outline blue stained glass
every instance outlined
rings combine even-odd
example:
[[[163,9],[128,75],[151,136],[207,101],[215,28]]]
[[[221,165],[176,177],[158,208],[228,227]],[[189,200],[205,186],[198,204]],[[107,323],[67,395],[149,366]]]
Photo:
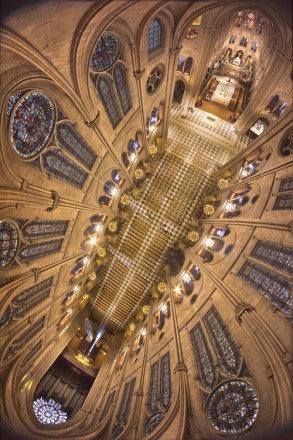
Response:
[[[49,424],[51,425],[63,423],[67,421],[67,413],[61,410],[61,404],[50,398],[47,402],[43,397],[35,400],[33,404],[33,409],[36,416],[40,423],[45,424]]]
[[[16,308],[15,313],[16,316],[18,317],[22,316],[32,309],[37,305],[46,299],[49,298],[50,293],[50,289],[44,292],[43,292],[35,297],[30,301],[26,303],[21,307],[20,308]]]
[[[259,240],[251,254],[251,256],[272,266],[283,272],[288,273],[289,275],[293,273],[293,248],[288,247],[278,244]]]
[[[145,434],[146,436],[150,434],[161,422],[165,416],[165,414],[161,412],[159,412],[154,414],[147,420],[147,421],[145,425]]]
[[[246,431],[254,425],[259,409],[259,403],[256,394],[251,386],[242,381],[231,381],[223,384],[211,394],[207,406],[207,417],[209,422],[216,431],[232,434],[239,434]]]
[[[161,38],[162,37],[161,32],[161,26],[160,21],[156,19],[151,22],[149,29],[148,27],[148,52],[149,54],[154,52],[160,48],[162,43]]]
[[[25,224],[25,226],[21,229],[21,233],[24,238],[28,240],[32,240],[52,237],[57,236],[65,235],[66,230],[69,222],[68,221],[50,220],[32,220]]]
[[[242,364],[242,354],[235,341],[215,307],[213,306],[209,311],[203,318],[204,323],[206,326],[217,356],[221,367],[226,374],[231,375],[238,375],[240,372]]]
[[[117,424],[116,426],[115,424],[112,434],[112,438],[116,438],[121,434],[124,429],[124,425],[122,424]]]
[[[91,62],[90,69],[96,72],[101,72],[106,70],[110,68],[115,62],[118,58],[119,54],[119,44],[118,39],[109,33],[105,32],[98,41],[95,47],[92,57]]]
[[[5,220],[0,220],[0,269],[1,269],[9,265],[13,260],[17,252],[19,241],[19,236],[18,231],[15,225],[11,221]]]
[[[198,370],[200,380],[203,386],[210,390],[215,386],[217,377],[215,369],[213,363],[213,358],[210,350],[204,333],[201,324],[197,324],[190,332],[190,336]]]
[[[52,175],[59,179],[64,181],[67,183],[79,188],[82,188],[88,175],[89,174],[80,167],[74,163],[61,152],[57,150],[53,149],[49,149],[43,153],[42,158],[45,171],[50,175]]]
[[[121,116],[113,89],[113,84],[109,78],[101,74],[98,78],[96,85],[98,92],[100,96],[105,109],[114,129],[121,120]]]
[[[170,358],[169,353],[167,353],[162,357],[161,362],[160,383],[160,402],[162,409],[167,410],[169,406],[171,398],[171,388],[170,367]]]
[[[11,115],[13,108],[18,100],[22,94],[22,92],[21,92],[12,96],[8,99],[7,106],[7,116],[9,117]]]
[[[292,310],[290,310],[292,298],[290,283],[284,278],[276,274],[272,271],[248,260],[236,275],[250,285],[269,301],[277,308],[286,314],[290,314]]]
[[[129,391],[126,403],[125,412],[123,416],[124,422],[125,423],[127,422],[130,411],[131,406],[134,393],[134,389],[136,380],[136,378],[135,378],[131,380],[130,385]]]
[[[114,79],[116,88],[124,115],[130,110],[131,106],[131,102],[128,84],[127,80],[126,71],[125,67],[121,64],[117,63],[114,69]]]
[[[51,277],[35,285],[28,289],[27,289],[16,296],[13,301],[14,304],[19,305],[23,303],[29,299],[33,297],[38,293],[46,289],[52,285],[53,277]]]
[[[72,156],[87,168],[91,169],[97,157],[97,156],[92,149],[86,142],[70,122],[62,122],[57,124],[56,129],[56,139],[59,146],[61,147]]]
[[[39,243],[33,243],[27,244],[19,251],[18,255],[18,259],[23,262],[28,262],[37,258],[44,257],[49,255],[60,251],[63,239],[59,239],[57,240],[47,241]]]
[[[41,152],[48,144],[54,129],[55,119],[55,109],[52,101],[44,94],[37,92],[33,92],[21,99],[15,108],[12,114],[11,125],[11,138],[13,146],[16,152],[21,158],[26,159],[32,158]]]
[[[157,406],[157,397],[158,377],[159,363],[157,362],[151,366],[151,377],[150,381],[149,398],[149,402],[148,404],[150,413],[154,412]]]

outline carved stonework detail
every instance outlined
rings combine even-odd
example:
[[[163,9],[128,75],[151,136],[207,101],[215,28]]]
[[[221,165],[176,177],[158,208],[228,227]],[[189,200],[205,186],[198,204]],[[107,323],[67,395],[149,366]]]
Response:
[[[53,204],[53,206],[48,208],[47,211],[51,212],[55,210],[59,205],[59,201],[60,199],[58,193],[56,191],[52,191],[52,197],[54,201]]]
[[[35,283],[37,283],[38,279],[39,281],[40,269],[36,268],[35,268],[33,269],[32,270],[32,271],[34,275],[35,279]]]
[[[242,320],[242,317],[243,313],[247,312],[251,312],[251,311],[255,310],[253,306],[249,304],[242,302],[238,304],[235,309],[236,319],[239,324],[241,324]]]
[[[169,48],[170,55],[171,54],[175,54],[176,56],[179,52],[180,53],[181,50],[183,46],[181,46],[178,48],[179,47],[173,48]]]
[[[266,377],[269,379],[273,377],[274,375],[271,367],[269,366],[267,366],[266,369]]]
[[[99,123],[100,115],[100,113],[99,110],[95,118],[91,121],[85,121],[86,126],[90,128],[91,128],[97,124]]]
[[[25,180],[25,179],[22,180],[21,189],[22,191],[26,191],[26,189],[27,189],[29,185],[28,184]]]
[[[179,362],[181,363],[177,363],[173,371],[174,371],[175,374],[178,371],[187,371],[187,368],[183,362]]]
[[[288,226],[289,232],[291,232],[292,235],[293,233],[293,221],[289,222]]]
[[[144,69],[140,71],[139,70],[135,71],[133,71],[133,74],[136,79],[140,79],[143,75],[145,73],[145,69]]]
[[[144,389],[141,388],[137,389],[137,391],[133,394],[139,396],[143,396],[143,390]]]

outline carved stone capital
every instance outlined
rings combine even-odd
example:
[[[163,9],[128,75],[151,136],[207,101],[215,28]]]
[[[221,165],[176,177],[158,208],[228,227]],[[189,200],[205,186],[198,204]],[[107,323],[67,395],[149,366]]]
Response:
[[[91,121],[85,121],[85,125],[90,128],[91,128],[99,123],[100,115],[100,113],[99,110],[95,118]]]
[[[40,273],[40,269],[39,268],[36,268],[32,269],[32,271],[34,275],[35,279],[35,282],[36,284],[39,278]]]
[[[293,233],[293,221],[292,221],[288,223],[288,227],[290,233],[291,232],[292,235]]]
[[[247,312],[251,312],[251,311],[255,310],[253,306],[249,304],[242,302],[235,307],[236,320],[240,325],[242,321],[242,317],[243,313]]]
[[[26,191],[26,190],[29,186],[25,179],[22,180],[21,189],[22,191]]]
[[[144,392],[143,394],[143,389],[142,388],[138,388],[140,389],[136,389],[138,390],[133,394],[139,396],[143,396]]]
[[[133,71],[133,76],[134,74],[135,79],[139,79],[144,75],[145,71],[145,69],[141,70]]]
[[[175,374],[178,371],[187,371],[187,369],[186,365],[182,362],[178,363],[177,363],[173,371],[174,371]]]
[[[181,50],[183,46],[181,46],[179,47],[174,48],[170,47],[169,50],[170,54],[175,54],[176,56],[179,52],[180,53]]]
[[[59,205],[60,198],[59,197],[58,193],[56,191],[52,191],[52,198],[54,201],[52,207],[47,208],[47,211],[50,212],[54,211]]]

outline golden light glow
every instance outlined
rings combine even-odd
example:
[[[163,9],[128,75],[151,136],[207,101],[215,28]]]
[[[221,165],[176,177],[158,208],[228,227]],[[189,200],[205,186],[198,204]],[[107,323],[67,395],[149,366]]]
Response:
[[[84,294],[82,298],[85,299],[89,298],[89,295],[88,294]]]
[[[142,310],[145,315],[149,314],[150,310],[150,307],[147,305],[146,305],[142,307]]]
[[[213,214],[215,210],[213,206],[214,205],[208,204],[204,206],[204,214],[208,216],[212,215]]]
[[[97,238],[93,236],[91,237],[90,238],[90,243],[91,245],[95,245],[97,241]]]
[[[149,154],[154,155],[158,152],[158,150],[156,146],[157,145],[151,145],[149,148]]]
[[[229,182],[228,181],[228,180],[222,178],[220,179],[219,179],[217,183],[219,188],[219,189],[223,189],[227,187]]]
[[[136,327],[134,323],[131,323],[130,326],[130,330],[133,331],[134,331]]]
[[[99,257],[105,257],[106,255],[106,249],[102,247],[98,249],[97,253]]]
[[[93,281],[96,279],[96,274],[94,271],[89,274],[89,279]]]
[[[131,201],[131,199],[129,195],[125,194],[123,194],[120,201],[122,202],[120,203],[124,206],[126,206],[130,205]]]
[[[118,226],[118,222],[115,220],[114,220],[110,222],[108,226],[108,228],[111,232],[115,232],[116,231]]]
[[[143,177],[144,175],[144,171],[140,168],[139,168],[135,171],[134,175],[136,179],[139,179]]]
[[[195,242],[199,239],[199,235],[198,232],[194,231],[190,231],[188,234],[188,238],[191,242]]]
[[[164,293],[167,289],[167,284],[162,282],[161,281],[158,285],[158,289],[160,293]]]

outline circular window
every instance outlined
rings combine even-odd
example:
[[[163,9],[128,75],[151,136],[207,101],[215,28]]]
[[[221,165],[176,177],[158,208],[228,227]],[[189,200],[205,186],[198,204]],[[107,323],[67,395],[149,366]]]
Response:
[[[279,154],[284,157],[286,157],[293,154],[293,130],[291,127],[285,134],[283,138],[280,143],[279,148]]]
[[[242,381],[231,381],[223,384],[211,394],[207,404],[207,417],[209,422],[215,430],[225,433],[234,434],[238,434],[243,432],[252,427],[257,417],[259,404],[255,391],[250,385]]]
[[[23,98],[16,106],[12,114],[11,123],[11,140],[14,149],[19,156],[24,159],[31,159],[40,153],[49,143],[54,127],[56,117],[54,105],[47,95],[37,92],[33,92]]]
[[[98,41],[93,52],[91,62],[90,69],[95,72],[101,72],[107,70],[115,63],[119,56],[120,49],[118,39],[114,36],[107,32],[105,32]]]
[[[1,220],[0,223],[0,269],[1,269],[9,265],[13,260],[17,252],[18,248],[19,240],[19,236],[18,231],[15,225],[10,221],[5,220]]]
[[[67,418],[67,413],[61,410],[61,404],[57,403],[55,400],[51,399],[47,401],[41,397],[41,398],[35,400],[33,404],[33,409],[36,416],[40,423],[45,424],[58,424],[66,422]]]
[[[251,202],[252,204],[257,203],[255,202],[259,199],[259,195],[256,195],[252,197]]]
[[[156,91],[162,82],[164,75],[164,73],[163,68],[155,67],[151,72],[147,80],[146,89],[147,87],[147,93],[151,95],[152,94]]]
[[[231,244],[226,247],[224,252],[226,256],[232,252],[234,246]]]

